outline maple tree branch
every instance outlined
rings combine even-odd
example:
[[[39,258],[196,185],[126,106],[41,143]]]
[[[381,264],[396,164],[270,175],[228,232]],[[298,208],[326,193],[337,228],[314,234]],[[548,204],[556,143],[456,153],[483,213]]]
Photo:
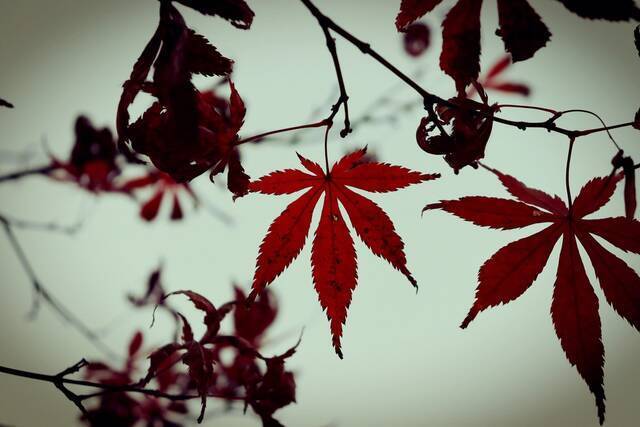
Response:
[[[426,106],[438,105],[450,108],[459,108],[455,104],[427,91],[414,80],[396,67],[376,51],[367,43],[356,37],[320,11],[311,0],[300,0],[303,4],[318,21],[323,28],[327,28],[338,34],[357,48],[364,54],[369,56],[403,81],[422,97]],[[632,126],[635,122],[629,122],[587,130],[573,130],[560,127],[555,124],[556,117],[540,122],[535,122],[512,120],[493,115],[493,113],[476,109],[475,113],[487,117],[493,117],[494,122],[524,130],[531,128],[538,128],[564,135],[570,138],[575,138],[624,127]],[[432,112],[427,108],[428,115],[433,116]],[[599,118],[597,114],[583,110],[594,115]],[[567,110],[571,112],[580,110]],[[439,127],[440,132],[445,131]]]
[[[326,39],[327,46],[333,61],[339,86],[340,94],[337,102],[332,106],[332,112],[327,120],[331,121],[339,111],[340,107],[344,106],[344,127],[340,132],[341,137],[346,137],[352,130],[350,123],[348,105],[348,100],[349,98],[347,93],[336,47],[335,40],[331,35],[329,29],[319,21]]]
[[[370,56],[394,74],[421,95],[425,102],[434,103],[450,107],[454,107],[454,105],[448,101],[428,92],[424,89],[410,77],[405,74],[374,50],[373,50],[369,44],[359,39],[340,26],[331,19],[325,15],[313,4],[311,0],[300,0],[316,19],[317,19],[321,26],[328,28],[338,34],[360,50],[364,54]]]
[[[8,181],[16,180],[21,178],[33,175],[47,175],[53,171],[59,168],[59,166],[52,164],[48,164],[48,165],[32,168],[10,173],[5,175],[0,176],[0,183]]]
[[[342,105],[344,108],[344,127],[340,132],[340,136],[344,138],[352,131],[349,118],[348,101],[349,97],[346,88],[335,41],[331,34],[330,29],[329,20],[309,1],[302,0],[317,20],[324,34],[327,48],[331,56],[334,66],[339,87],[340,95],[337,101],[331,108],[332,112],[326,120],[331,121],[337,115]]]
[[[40,297],[65,321],[73,327],[92,343],[101,351],[111,358],[118,358],[119,356],[104,343],[97,335],[46,289],[38,278],[28,258],[13,229],[13,224],[5,217],[0,214],[0,222],[12,247],[31,283],[34,293],[34,297],[31,309],[29,313],[29,318],[34,318],[39,308]]]
[[[495,106],[499,110],[504,108],[525,109],[540,111],[549,113],[555,115],[559,113],[555,110],[549,108],[536,106],[516,104],[499,104]]]

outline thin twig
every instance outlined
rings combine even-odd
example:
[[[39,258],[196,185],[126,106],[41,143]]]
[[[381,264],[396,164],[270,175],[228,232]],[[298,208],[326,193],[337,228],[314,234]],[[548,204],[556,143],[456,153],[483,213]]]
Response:
[[[58,166],[52,164],[48,164],[48,165],[31,168],[15,172],[0,176],[0,183],[2,182],[20,179],[21,178],[34,175],[47,175],[56,170]]]
[[[142,388],[135,384],[117,385],[113,384],[99,383],[90,381],[70,379],[64,376],[70,373],[74,373],[73,369],[77,366],[84,367],[83,360],[77,364],[58,374],[52,375],[45,374],[28,371],[2,366],[0,366],[0,373],[47,382],[54,384],[58,383],[63,384],[91,387],[103,390],[103,392],[84,395],[76,395],[80,400],[84,400],[101,395],[105,393],[126,392],[137,393],[176,401],[200,398],[200,395],[184,394],[172,394],[153,389]],[[225,394],[209,393],[208,397],[237,400],[244,400],[244,397],[232,397]]]
[[[110,358],[119,358],[119,356],[112,350],[87,326],[45,288],[38,278],[29,260],[12,227],[12,224],[4,217],[0,216],[0,222],[14,251],[27,275],[32,285],[34,292],[34,297],[32,307],[29,313],[29,318],[34,318],[39,308],[40,297],[64,320],[78,331],[101,351]]]
[[[264,138],[276,134],[298,130],[302,129],[322,127],[327,125],[327,119],[323,119],[323,120],[316,122],[290,127],[274,130],[266,132],[239,140],[235,145],[239,145],[263,139]]]

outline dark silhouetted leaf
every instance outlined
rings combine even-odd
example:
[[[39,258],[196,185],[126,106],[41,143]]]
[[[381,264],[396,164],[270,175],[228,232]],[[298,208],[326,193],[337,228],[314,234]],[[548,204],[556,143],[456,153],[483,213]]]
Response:
[[[463,93],[467,85],[478,78],[480,67],[480,11],[483,0],[459,0],[456,4],[448,13],[443,23],[443,45],[440,60],[440,66],[443,71],[454,79],[458,92]]]
[[[531,58],[540,48],[544,47],[550,39],[551,34],[546,26],[527,0],[498,0],[499,23],[500,28],[496,33],[503,39],[506,51],[511,53],[514,62],[525,60]]]
[[[578,371],[595,397],[600,423],[604,422],[605,398],[603,383],[604,350],[601,339],[601,330],[597,298],[586,275],[576,241],[576,236],[584,247],[591,261],[606,298],[616,311],[638,329],[640,325],[640,278],[627,264],[599,244],[591,235],[597,235],[624,250],[640,253],[640,222],[630,218],[585,219],[584,216],[594,213],[609,201],[622,174],[593,179],[584,185],[569,211],[562,201],[539,190],[529,188],[514,178],[491,168],[486,168],[497,176],[506,189],[520,201],[478,197],[468,197],[428,205],[425,209],[443,209],[475,224],[496,228],[520,228],[542,222],[550,223],[543,230],[509,244],[497,251],[480,269],[475,302],[462,324],[463,329],[484,309],[509,302],[519,297],[530,287],[543,269],[557,241],[563,237],[551,313],[556,332],[568,360]],[[533,205],[549,212],[538,211]]]
[[[396,18],[396,27],[398,31],[405,31],[409,25],[435,8],[443,0],[402,0],[400,7],[400,10]]]

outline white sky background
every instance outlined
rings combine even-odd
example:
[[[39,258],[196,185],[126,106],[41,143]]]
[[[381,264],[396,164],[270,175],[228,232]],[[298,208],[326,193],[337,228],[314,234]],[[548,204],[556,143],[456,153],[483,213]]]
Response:
[[[287,426],[596,426],[594,399],[574,368],[567,362],[553,329],[549,311],[559,247],[534,285],[517,302],[482,313],[466,331],[457,328],[473,301],[478,268],[497,248],[534,230],[489,231],[437,211],[420,218],[420,208],[439,199],[473,195],[508,196],[489,173],[465,169],[458,177],[438,158],[428,156],[417,147],[414,135],[421,113],[414,109],[394,125],[371,126],[342,141],[333,131],[329,151],[333,162],[346,151],[368,144],[382,160],[428,172],[443,172],[444,178],[390,194],[370,196],[387,211],[405,242],[409,268],[422,286],[417,297],[403,276],[357,242],[359,285],[354,294],[343,340],[344,360],[338,360],[332,349],[328,325],[310,280],[310,245],[273,285],[281,304],[280,316],[271,331],[278,340],[264,352],[277,353],[294,343],[301,328],[306,327],[301,348],[289,365],[297,371],[298,403],[276,413]],[[17,232],[44,284],[93,328],[111,325],[105,340],[122,352],[135,329],[144,329],[148,346],[165,344],[173,325],[163,317],[148,331],[152,312],[132,309],[125,299],[126,292],[142,293],[148,273],[163,259],[168,290],[195,289],[220,304],[230,298],[232,280],[249,287],[259,244],[271,222],[294,197],[252,195],[232,203],[230,194],[202,177],[194,185],[207,202],[233,217],[234,225],[226,226],[203,210],[187,213],[185,222],[170,223],[167,211],[155,222],[146,225],[137,218],[138,207],[125,198],[111,194],[97,199],[71,186],[34,178],[0,186],[1,211],[23,219],[71,223],[84,205],[93,212],[76,238],[27,230]],[[33,150],[33,165],[45,161],[39,143],[44,136],[51,151],[65,158],[72,145],[72,124],[78,113],[86,113],[97,125],[113,127],[120,86],[157,24],[157,1],[0,0],[0,96],[16,104],[16,109],[0,111],[1,171],[10,172],[14,166],[4,150]],[[297,0],[253,0],[256,19],[252,30],[243,33],[219,19],[206,18],[183,8],[187,23],[210,39],[223,54],[236,60],[235,82],[249,109],[242,135],[308,122],[310,112],[324,104],[336,87],[333,66],[316,21]],[[640,61],[633,46],[633,25],[585,21],[569,13],[558,2],[534,1],[553,35],[551,45],[507,74],[533,87],[531,100],[489,94],[493,100],[534,103],[559,109],[587,107],[613,123],[629,121],[638,107]],[[0,237],[0,364],[52,374],[82,358],[102,358],[96,349],[43,305],[35,321],[26,321],[32,295],[30,285],[6,239]],[[318,7],[408,73],[423,69],[422,85],[443,97],[452,95],[453,83],[436,67],[441,41],[438,25],[447,5],[429,18],[434,40],[429,54],[415,61],[404,53],[393,23],[400,1],[318,0]],[[488,148],[486,162],[548,192],[564,195],[565,138],[537,130],[524,132],[496,125]],[[640,417],[640,336],[606,304],[598,285],[606,358],[607,427],[632,426]],[[0,423],[18,426],[71,426],[76,422],[77,410],[51,385],[0,375]],[[401,102],[418,97],[377,64],[341,40],[337,40],[353,117],[359,116],[375,98],[395,85],[394,97]],[[322,130],[305,132],[306,143],[294,148],[275,141],[243,149],[244,166],[254,179],[272,170],[298,166],[295,150],[312,159],[322,159]],[[603,134],[578,140],[571,177],[574,194],[591,176],[607,174],[614,150]],[[483,66],[502,55],[502,43],[493,33],[496,27],[495,1],[487,1],[483,9]],[[236,413],[212,419],[204,425],[258,426],[257,418]],[[628,154],[640,159],[637,130],[620,130],[614,134]],[[572,116],[561,122],[569,127],[583,128],[600,126],[588,116]],[[621,190],[599,216],[619,215],[623,210]],[[533,120],[542,116],[521,111],[504,113]],[[638,256],[620,255],[638,270]],[[195,321],[201,316],[184,305],[185,310]]]

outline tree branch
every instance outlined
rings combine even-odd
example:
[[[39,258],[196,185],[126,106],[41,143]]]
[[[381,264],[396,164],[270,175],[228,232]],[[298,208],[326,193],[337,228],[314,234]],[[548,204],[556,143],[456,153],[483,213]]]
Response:
[[[16,180],[27,176],[36,175],[48,175],[53,171],[59,168],[59,166],[52,164],[47,165],[23,170],[15,172],[0,176],[0,183],[7,181]]]
[[[12,223],[5,217],[0,215],[0,222],[13,249],[28,277],[32,285],[34,292],[34,300],[29,315],[32,319],[35,316],[39,308],[40,297],[64,320],[78,331],[101,351],[110,358],[119,358],[119,356],[112,350],[87,326],[45,288],[38,278],[29,260],[12,227]]]

